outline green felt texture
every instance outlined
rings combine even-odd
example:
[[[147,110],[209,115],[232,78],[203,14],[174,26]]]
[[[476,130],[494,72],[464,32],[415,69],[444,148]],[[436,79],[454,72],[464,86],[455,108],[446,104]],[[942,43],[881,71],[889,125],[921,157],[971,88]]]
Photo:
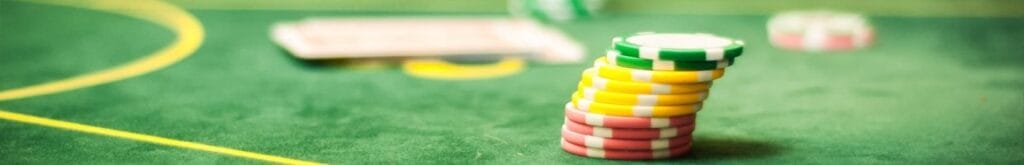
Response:
[[[422,79],[404,75],[400,69],[356,70],[305,63],[293,59],[269,41],[268,31],[273,22],[296,20],[309,16],[377,16],[373,14],[318,11],[192,11],[205,27],[206,39],[196,54],[168,68],[123,81],[66,92],[1,102],[0,109],[50,118],[311,161],[339,164],[619,164],[628,162],[583,158],[565,153],[558,147],[563,108],[588,62],[570,65],[532,64],[518,75],[488,80],[456,81]],[[693,152],[683,158],[648,162],[654,164],[880,164],[1024,164],[1024,54],[1019,53],[1024,46],[1024,18],[874,18],[878,41],[866,50],[838,53],[800,53],[775,49],[768,45],[764,25],[769,16],[690,16],[612,15],[558,26],[587,46],[592,59],[600,56],[613,35],[645,31],[676,32],[707,32],[746,40],[747,50],[715,85],[699,117]],[[91,72],[129,62],[169,44],[174,34],[155,25],[127,17],[79,9],[4,1],[0,3],[0,91]],[[5,164],[250,164],[260,161],[0,120],[0,163]]]

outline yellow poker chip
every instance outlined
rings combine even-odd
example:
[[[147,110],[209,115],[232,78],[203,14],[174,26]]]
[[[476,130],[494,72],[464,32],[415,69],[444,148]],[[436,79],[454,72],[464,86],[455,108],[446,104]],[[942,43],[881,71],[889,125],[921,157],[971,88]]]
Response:
[[[693,83],[708,82],[721,77],[725,74],[723,69],[692,71],[653,71],[624,68],[613,65],[609,65],[605,57],[602,57],[595,60],[594,64],[597,69],[598,75],[602,77],[615,80],[626,81],[651,82],[656,83]]]
[[[665,84],[612,80],[606,79],[599,76],[595,76],[595,69],[591,68],[583,71],[583,74],[580,83],[583,86],[591,87],[600,90],[622,93],[639,94],[673,94],[690,93],[709,90],[713,83],[709,82],[684,84]]]
[[[684,94],[661,95],[639,94],[631,94],[611,92],[603,91],[581,85],[576,93],[585,99],[603,103],[626,105],[649,106],[672,105],[681,105],[698,103],[707,98],[707,91],[703,91]]]
[[[685,105],[665,106],[640,106],[618,105],[594,102],[594,101],[583,98],[578,94],[574,94],[572,100],[573,105],[578,109],[590,113],[600,114],[612,116],[646,117],[672,117],[692,114],[698,111],[702,108],[702,103],[698,103]]]

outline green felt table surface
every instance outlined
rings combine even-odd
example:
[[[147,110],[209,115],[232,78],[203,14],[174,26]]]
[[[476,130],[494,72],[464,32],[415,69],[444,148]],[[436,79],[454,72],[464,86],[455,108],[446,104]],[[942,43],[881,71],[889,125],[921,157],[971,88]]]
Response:
[[[316,65],[295,60],[269,40],[268,31],[274,22],[298,20],[310,16],[389,16],[393,15],[323,11],[203,10],[190,12],[201,21],[206,35],[202,46],[194,55],[168,68],[122,81],[60,93],[0,102],[0,109],[49,118],[310,161],[338,164],[615,164],[631,162],[581,158],[564,152],[558,147],[564,104],[568,101],[587,62],[567,65],[531,64],[520,74],[492,79],[458,81],[423,79],[407,75],[397,68],[361,70]],[[644,31],[681,32],[707,32],[746,40],[747,50],[715,85],[699,116],[692,153],[682,158],[643,162],[654,164],[704,163],[727,164],[1024,164],[1024,52],[1024,18],[936,18],[872,17],[878,39],[872,47],[858,51],[834,53],[799,53],[770,47],[764,27],[769,15],[725,16],[687,15],[608,15],[602,18],[555,25],[584,44],[594,59],[599,56],[613,35]],[[6,1],[0,7],[0,91],[92,72],[136,60],[170,43],[175,35],[160,26],[128,17],[82,9]],[[260,161],[2,120],[0,124],[0,164],[252,164]]]

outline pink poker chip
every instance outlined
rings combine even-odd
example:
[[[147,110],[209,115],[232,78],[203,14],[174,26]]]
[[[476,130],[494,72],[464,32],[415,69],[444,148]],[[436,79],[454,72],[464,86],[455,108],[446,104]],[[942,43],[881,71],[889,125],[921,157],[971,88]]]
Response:
[[[562,138],[571,143],[592,148],[612,149],[623,150],[655,150],[671,148],[691,143],[692,138],[690,135],[679,136],[671,138],[641,140],[619,139],[605,138],[585,135],[570,131],[566,128],[563,128],[562,133]]]
[[[644,140],[670,138],[681,136],[690,135],[695,128],[695,124],[688,124],[677,127],[655,128],[611,128],[587,125],[579,123],[566,119],[565,123],[567,130],[580,134],[598,137],[621,139],[631,139]]]
[[[864,34],[863,38],[859,38],[856,36],[845,35],[847,36],[826,36],[819,39],[811,39],[808,37],[802,35],[790,34],[786,34],[773,31],[770,37],[771,42],[774,46],[786,49],[798,50],[821,51],[833,51],[850,50],[865,47],[871,43],[874,35],[870,31]]]
[[[562,149],[569,153],[585,157],[620,160],[642,160],[663,159],[676,157],[684,155],[690,151],[691,145],[688,143],[677,147],[659,150],[617,150],[609,149],[591,148],[574,144],[569,142],[565,139],[562,139],[561,144]]]
[[[852,12],[828,10],[796,10],[782,12],[774,15],[770,18],[767,24],[768,33],[770,40],[774,46],[785,49],[807,51],[838,51],[851,50],[865,47],[871,44],[875,36],[874,29],[869,20],[861,14]]]

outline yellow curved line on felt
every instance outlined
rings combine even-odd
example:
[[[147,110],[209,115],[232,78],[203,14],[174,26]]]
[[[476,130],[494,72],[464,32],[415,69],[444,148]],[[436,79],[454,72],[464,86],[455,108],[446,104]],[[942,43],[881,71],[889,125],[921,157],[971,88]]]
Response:
[[[30,2],[83,8],[104,11],[128,16],[152,22],[166,27],[178,34],[176,40],[168,46],[148,56],[123,65],[65,79],[34,85],[0,91],[0,101],[17,99],[68,91],[107,83],[141,75],[169,66],[189,56],[201,45],[204,33],[200,24],[196,19],[183,10],[160,1],[135,0],[26,0]]]
[[[0,119],[4,119],[14,121],[51,127],[69,130],[102,135],[151,143],[197,150],[218,153],[235,156],[260,160],[276,163],[287,164],[321,164],[318,163],[292,159],[281,157],[261,154],[234,149],[178,140],[124,131],[93,126],[70,122],[50,119],[28,115],[10,112],[0,109]]]
[[[485,65],[462,65],[448,62],[443,60],[435,59],[412,59],[403,61],[403,71],[407,74],[418,77],[431,79],[454,80],[461,80],[482,79],[502,77],[512,75],[521,72],[525,65],[525,60],[518,57],[507,57],[496,63]]]
[[[144,74],[160,69],[175,63],[191,55],[201,44],[203,36],[203,31],[199,21],[185,11],[172,5],[159,1],[136,0],[30,0],[30,2],[83,8],[109,12],[129,16],[148,21],[164,26],[177,33],[177,38],[174,43],[146,57],[124,65],[88,74],[38,85],[0,91],[0,101],[55,93],[103,84]],[[318,163],[262,154],[234,149],[172,139],[80,124],[10,112],[0,109],[0,119],[4,119],[19,122],[120,138],[170,146],[216,153],[283,164],[321,164]]]

